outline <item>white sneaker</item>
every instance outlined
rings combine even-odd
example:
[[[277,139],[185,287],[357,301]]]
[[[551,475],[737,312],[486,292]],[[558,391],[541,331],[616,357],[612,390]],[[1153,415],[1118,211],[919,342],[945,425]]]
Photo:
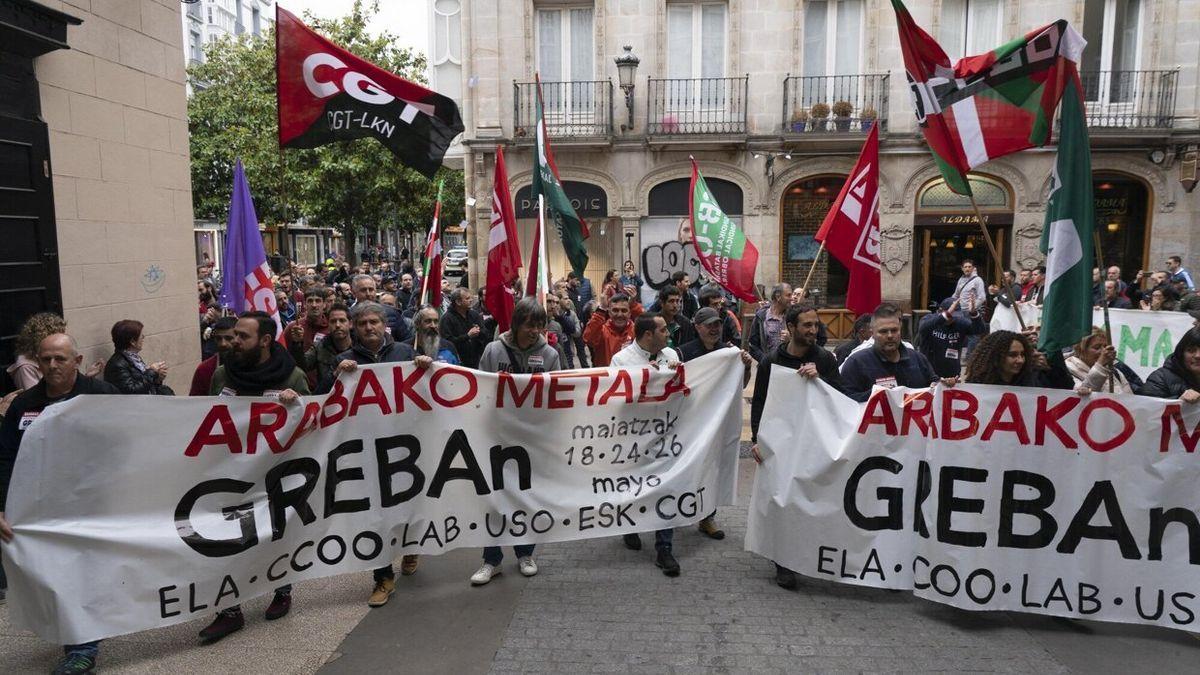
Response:
[[[531,556],[520,557],[518,561],[520,573],[527,577],[532,577],[538,573],[538,566]]]
[[[501,574],[502,572],[500,568],[487,563],[484,563],[470,578],[471,584],[477,586],[484,585],[490,582],[492,578]]]

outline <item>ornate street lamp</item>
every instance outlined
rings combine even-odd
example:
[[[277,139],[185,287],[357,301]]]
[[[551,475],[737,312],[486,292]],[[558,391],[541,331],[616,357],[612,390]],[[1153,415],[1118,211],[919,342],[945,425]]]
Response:
[[[614,59],[618,72],[619,85],[624,94],[628,113],[628,124],[622,130],[632,130],[633,126],[634,112],[633,94],[637,68],[640,63],[640,59],[632,53],[632,45],[625,45],[623,54]]]

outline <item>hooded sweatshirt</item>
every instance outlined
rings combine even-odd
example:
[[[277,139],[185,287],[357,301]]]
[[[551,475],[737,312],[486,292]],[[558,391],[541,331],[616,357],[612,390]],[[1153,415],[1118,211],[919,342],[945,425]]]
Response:
[[[1185,392],[1190,389],[1200,390],[1200,383],[1173,354],[1166,359],[1164,365],[1150,374],[1140,392],[1140,395],[1166,399],[1177,399]]]
[[[539,335],[534,343],[526,349],[520,349],[516,344],[511,330],[500,335],[498,339],[493,341],[486,346],[480,359],[479,370],[486,372],[503,372],[518,374],[556,371],[561,369],[558,351],[549,345],[544,337]]]

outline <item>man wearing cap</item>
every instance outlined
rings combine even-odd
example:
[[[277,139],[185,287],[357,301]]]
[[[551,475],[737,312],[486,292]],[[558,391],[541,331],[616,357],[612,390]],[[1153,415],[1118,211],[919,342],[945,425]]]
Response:
[[[681,361],[687,362],[712,352],[735,346],[723,340],[724,319],[714,307],[700,307],[693,317],[694,330],[696,338],[680,346],[679,350]],[[698,524],[699,531],[713,539],[719,540],[724,538],[725,534],[715,523],[715,509]],[[742,350],[741,357],[745,370],[743,385],[748,382],[750,372],[749,367],[752,358],[748,351]]]

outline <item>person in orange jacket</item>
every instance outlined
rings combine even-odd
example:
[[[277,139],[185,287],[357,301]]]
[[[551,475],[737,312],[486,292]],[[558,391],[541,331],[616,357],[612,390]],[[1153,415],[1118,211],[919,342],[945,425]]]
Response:
[[[607,367],[614,355],[633,340],[633,321],[644,311],[641,305],[622,292],[608,297],[602,293],[599,298],[599,306],[592,314],[584,331],[583,340],[591,351],[593,365],[597,367]]]

